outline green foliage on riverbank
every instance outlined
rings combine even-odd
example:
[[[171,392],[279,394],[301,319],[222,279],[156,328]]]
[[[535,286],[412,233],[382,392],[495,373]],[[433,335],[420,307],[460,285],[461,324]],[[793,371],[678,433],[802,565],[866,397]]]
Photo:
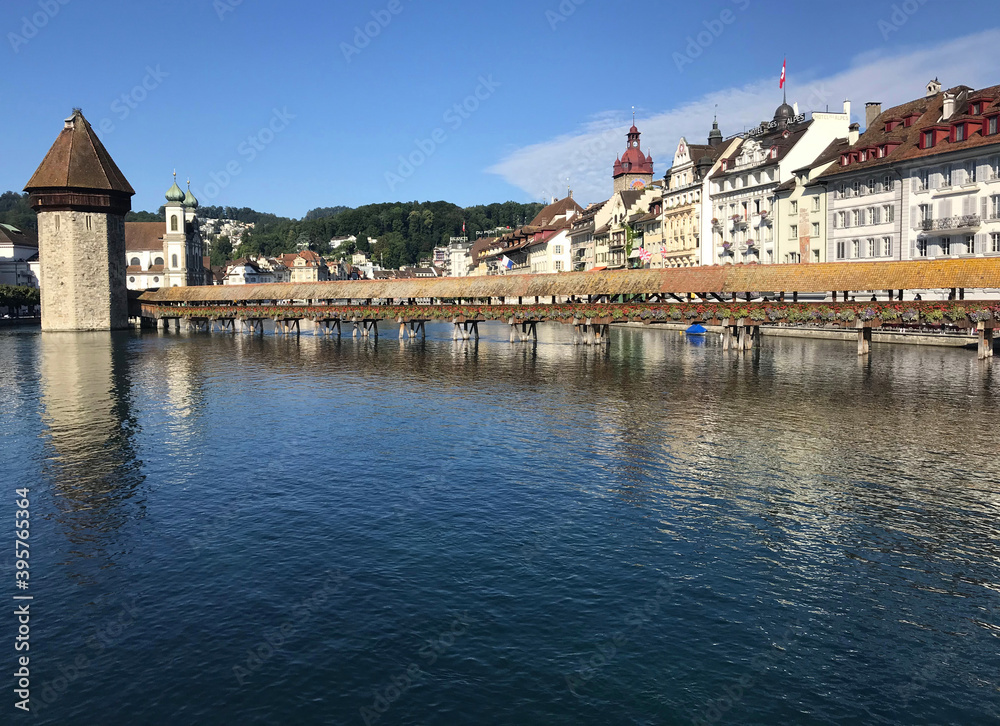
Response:
[[[303,219],[293,219],[246,208],[208,206],[198,209],[200,219],[227,219],[256,225],[243,237],[241,246],[231,252],[236,257],[252,254],[276,255],[296,251],[299,242],[304,242],[313,250],[325,255],[345,256],[355,251],[365,252],[389,268],[411,265],[431,256],[434,247],[447,245],[451,237],[461,236],[464,222],[467,237],[475,242],[478,232],[503,227],[515,228],[531,221],[544,206],[538,203],[524,204],[511,201],[463,208],[448,202],[404,202],[373,204],[355,208],[336,206],[310,210]],[[37,231],[36,213],[28,205],[28,195],[6,191],[0,197],[0,221],[23,230]],[[133,211],[126,216],[126,222],[157,222],[164,219],[163,206],[157,212]],[[355,248],[342,247],[332,253],[328,244],[331,238],[353,235],[359,239]],[[368,243],[369,237],[378,240],[374,247]]]
[[[4,311],[11,316],[16,316],[18,310],[23,307],[33,307],[40,304],[40,292],[37,288],[22,286],[4,285],[0,285],[0,311]]]

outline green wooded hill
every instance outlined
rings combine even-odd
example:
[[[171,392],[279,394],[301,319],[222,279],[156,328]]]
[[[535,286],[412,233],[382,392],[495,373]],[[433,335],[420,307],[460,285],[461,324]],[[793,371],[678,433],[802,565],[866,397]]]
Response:
[[[373,204],[355,208],[337,206],[310,210],[303,219],[297,220],[244,208],[208,206],[199,210],[199,217],[228,219],[255,224],[255,228],[245,236],[242,245],[231,253],[237,257],[252,254],[273,255],[295,251],[298,244],[304,243],[317,252],[329,254],[328,242],[333,237],[355,235],[358,239],[356,250],[372,254],[389,268],[412,264],[430,256],[434,247],[447,244],[450,237],[461,236],[463,221],[466,226],[466,236],[475,241],[478,232],[503,227],[515,228],[532,220],[544,206],[538,203],[524,204],[511,201],[463,208],[448,202],[404,202]],[[0,194],[0,221],[24,229],[37,230],[35,214],[27,204],[27,195],[14,192]],[[131,212],[125,221],[160,221],[163,217],[162,206],[156,214],[148,212]],[[373,251],[368,244],[369,237],[379,240]],[[353,250],[341,247],[336,254],[347,254]]]

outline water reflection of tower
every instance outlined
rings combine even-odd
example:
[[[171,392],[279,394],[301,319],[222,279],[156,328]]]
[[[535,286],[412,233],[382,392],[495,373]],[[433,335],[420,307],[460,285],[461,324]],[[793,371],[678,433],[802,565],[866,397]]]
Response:
[[[110,543],[116,531],[139,512],[138,489],[143,482],[142,465],[137,459],[135,438],[138,426],[131,409],[131,387],[127,348],[130,336],[126,333],[79,333],[41,336],[39,343],[42,400],[49,453],[43,476],[52,493],[64,534],[82,558],[96,558],[95,567],[105,566],[112,553],[106,551],[105,542]]]

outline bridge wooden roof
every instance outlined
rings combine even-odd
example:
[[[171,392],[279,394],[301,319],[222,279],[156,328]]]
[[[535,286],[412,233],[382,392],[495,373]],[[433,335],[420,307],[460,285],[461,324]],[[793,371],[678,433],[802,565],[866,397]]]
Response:
[[[514,275],[458,278],[426,278],[221,286],[164,288],[144,293],[141,299],[146,302],[222,303],[226,302],[298,299],[315,300],[368,299],[533,297],[670,293],[817,292],[903,289],[1000,288],[1000,259],[968,258],[967,259],[894,262],[714,266],[659,270],[622,270],[536,275]]]

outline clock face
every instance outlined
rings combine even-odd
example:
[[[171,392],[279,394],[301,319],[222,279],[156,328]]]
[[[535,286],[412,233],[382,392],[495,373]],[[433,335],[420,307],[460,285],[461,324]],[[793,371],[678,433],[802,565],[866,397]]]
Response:
[[[637,141],[633,141],[632,145],[635,149],[636,148],[638,147],[638,143]]]
[[[635,180],[631,185],[631,189],[636,190],[645,189],[645,183],[641,180]]]

